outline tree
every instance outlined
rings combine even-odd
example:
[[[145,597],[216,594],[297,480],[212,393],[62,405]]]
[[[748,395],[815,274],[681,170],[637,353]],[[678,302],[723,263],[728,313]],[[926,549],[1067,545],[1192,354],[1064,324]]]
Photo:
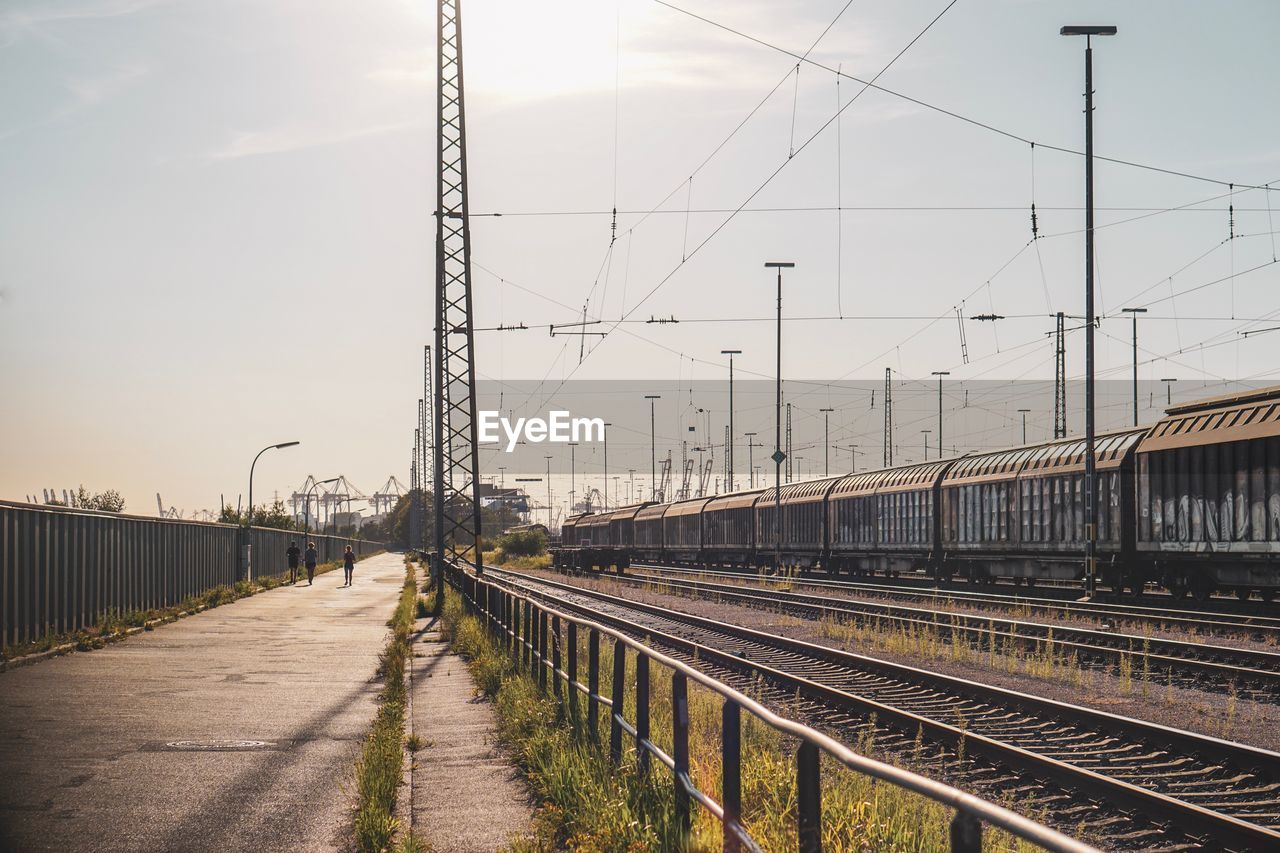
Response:
[[[122,512],[125,507],[125,501],[119,492],[113,489],[109,489],[103,492],[91,493],[81,484],[76,493],[71,496],[71,504],[76,507],[100,511],[118,513]],[[57,500],[50,502],[56,505],[64,505]]]
[[[299,530],[303,529],[288,511],[282,501],[277,500],[269,506],[254,506],[251,523],[252,526],[289,530]],[[222,509],[218,520],[223,523],[242,525],[246,523],[246,514],[239,512],[227,504]]]

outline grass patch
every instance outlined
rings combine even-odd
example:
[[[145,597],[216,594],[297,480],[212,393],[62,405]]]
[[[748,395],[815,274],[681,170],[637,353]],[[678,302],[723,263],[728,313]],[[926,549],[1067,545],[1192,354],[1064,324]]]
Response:
[[[413,625],[416,594],[414,565],[406,560],[406,576],[399,602],[388,625],[392,630],[392,636],[380,657],[378,671],[384,682],[374,722],[364,741],[355,769],[358,795],[358,804],[354,824],[355,845],[359,850],[375,853],[389,848],[399,827],[394,815],[397,789],[403,773],[403,749],[406,700],[405,663],[410,651],[410,633]]]
[[[518,670],[475,617],[465,614],[460,596],[450,588],[443,611],[443,631],[456,650],[465,657],[480,687],[494,699],[501,741],[509,748],[543,804],[536,816],[534,839],[516,843],[516,849],[702,850],[720,847],[721,825],[695,804],[689,833],[676,823],[670,773],[654,761],[646,774],[639,764],[633,740],[625,736],[622,764],[613,767],[607,759],[608,718],[601,714],[600,745],[587,737],[585,700],[579,697],[575,708],[542,692],[528,674]],[[951,809],[922,797],[852,772],[823,756],[823,848],[830,850],[886,849],[912,851],[947,849]],[[742,719],[742,774],[743,824],[764,850],[796,848],[795,743],[744,712]],[[720,730],[721,700],[717,693],[689,684],[691,774],[699,789],[718,801],[721,796]],[[668,753],[672,752],[670,672],[654,665],[650,673],[651,738]],[[991,850],[1018,850],[1026,846],[1002,832],[984,832],[984,848]],[[635,659],[629,654],[626,669],[625,704],[628,719],[635,720]],[[610,694],[612,678],[612,642],[601,642],[601,694]],[[584,630],[577,659],[583,671],[588,660]],[[872,723],[856,751],[870,754]]]

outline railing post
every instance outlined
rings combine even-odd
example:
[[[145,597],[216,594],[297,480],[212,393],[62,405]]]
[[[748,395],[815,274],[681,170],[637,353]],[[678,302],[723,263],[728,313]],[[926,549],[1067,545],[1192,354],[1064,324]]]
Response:
[[[687,692],[687,677],[683,672],[676,670],[672,676],[672,697],[674,781],[674,802],[678,824],[684,832],[688,831],[690,824],[690,797],[684,782],[689,773],[689,714]]]
[[[532,627],[533,613],[532,601],[525,599],[524,606],[524,631],[521,646],[522,661],[525,668],[532,676],[533,672],[531,663],[532,657],[532,647],[533,631]]]
[[[548,621],[546,611],[539,608],[538,613],[537,639],[538,645],[538,686],[545,693],[547,686],[547,661],[548,639]]]
[[[571,722],[575,729],[575,735],[578,723],[577,710],[577,689],[574,685],[577,681],[577,653],[578,649],[577,626],[575,622],[569,621],[567,625],[567,648],[568,652],[567,671],[568,675],[567,698]]]
[[[650,739],[650,719],[649,696],[650,679],[649,670],[649,656],[643,652],[637,652],[635,698],[636,712],[636,747],[638,768],[641,775],[647,774],[649,766],[649,751],[643,747],[642,742]]]
[[[982,846],[982,827],[980,821],[972,815],[966,812],[957,810],[950,824],[950,844],[952,853],[980,853]]]
[[[741,846],[739,835],[730,828],[739,826],[741,817],[741,750],[740,707],[736,701],[726,698],[722,710],[722,806],[724,811],[723,828],[723,850],[727,853],[739,853]]]
[[[512,601],[509,610],[509,615],[511,623],[511,637],[508,638],[508,652],[512,656],[514,663],[518,666],[520,662],[519,649],[519,640],[521,625],[521,610],[519,605],[519,601],[514,599],[514,594],[511,594]]]
[[[821,799],[820,776],[820,754],[816,745],[808,741],[802,741],[797,752],[797,806],[799,847],[800,853],[818,853],[822,850],[821,837]]]
[[[592,744],[598,743],[599,675],[600,636],[596,627],[589,630],[588,669],[588,733]]]
[[[615,639],[613,649],[613,674],[611,695],[612,703],[610,718],[610,759],[615,764],[620,763],[622,752],[622,729],[620,721],[623,717],[625,690],[625,674],[626,646],[621,639]]]
[[[552,620],[551,642],[552,646],[552,669],[551,673],[553,693],[558,700],[561,695],[560,673],[562,658],[560,641],[561,629],[559,616],[554,616]]]

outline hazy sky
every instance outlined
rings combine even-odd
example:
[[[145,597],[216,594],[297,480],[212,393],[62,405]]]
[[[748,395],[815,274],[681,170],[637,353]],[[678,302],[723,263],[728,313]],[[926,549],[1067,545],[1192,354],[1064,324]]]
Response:
[[[243,492],[251,455],[269,441],[303,441],[260,462],[257,493],[289,492],[307,476],[343,473],[368,492],[407,468],[434,269],[434,5],[420,1],[5,0],[0,16],[0,393],[5,400],[0,495],[16,499],[45,487],[121,488],[135,511],[153,507],[155,491],[188,511]],[[544,413],[563,379],[722,379],[722,348],[741,348],[740,376],[772,376],[773,281],[762,261],[795,260],[786,278],[785,312],[788,324],[784,372],[797,378],[879,380],[890,366],[904,386],[924,394],[931,370],[949,369],[958,380],[1052,378],[1051,311],[1082,312],[1082,158],[1027,145],[882,92],[868,91],[830,121],[862,86],[748,41],[649,0],[463,1],[472,204],[472,228],[478,327],[525,322],[530,331],[477,334],[479,369],[488,380],[546,379],[541,389],[503,404]],[[1058,36],[1062,23],[1115,23],[1120,35],[1095,42],[1097,153],[1248,186],[1280,181],[1279,6],[1274,2],[960,0],[877,81],[890,89],[1046,145],[1082,148],[1083,40]],[[1216,393],[1221,380],[1275,378],[1280,334],[1243,337],[1238,332],[1280,325],[1279,196],[1110,163],[1097,164],[1100,367],[1105,378],[1124,379],[1132,357],[1122,305],[1143,304],[1141,374]],[[948,4],[941,0],[831,0],[785,3],[680,0],[681,7],[801,54],[838,17],[809,57],[865,80],[875,75]],[[545,324],[580,320],[584,301],[589,319],[676,317],[680,324],[627,323],[588,341],[549,335]],[[965,320],[969,363],[962,358],[956,310],[1005,315],[998,324]],[[1071,335],[1069,372],[1080,375],[1082,341]],[[1042,239],[1030,244],[1032,184]],[[618,207],[618,238],[610,250],[610,215]],[[763,101],[723,149],[716,147]]]

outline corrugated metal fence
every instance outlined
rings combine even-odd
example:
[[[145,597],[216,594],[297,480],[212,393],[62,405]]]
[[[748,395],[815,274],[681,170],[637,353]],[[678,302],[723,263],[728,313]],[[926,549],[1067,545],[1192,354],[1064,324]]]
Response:
[[[237,578],[240,529],[233,525],[163,519],[0,501],[0,646],[28,642],[47,634],[71,631],[93,624],[103,612],[139,610],[173,605],[220,584],[233,584]],[[285,552],[291,540],[304,547],[302,532],[260,528],[251,528],[253,575],[276,574],[287,569]],[[349,543],[359,557],[385,547],[384,543],[312,534],[308,538],[316,544],[321,562],[338,559]]]

